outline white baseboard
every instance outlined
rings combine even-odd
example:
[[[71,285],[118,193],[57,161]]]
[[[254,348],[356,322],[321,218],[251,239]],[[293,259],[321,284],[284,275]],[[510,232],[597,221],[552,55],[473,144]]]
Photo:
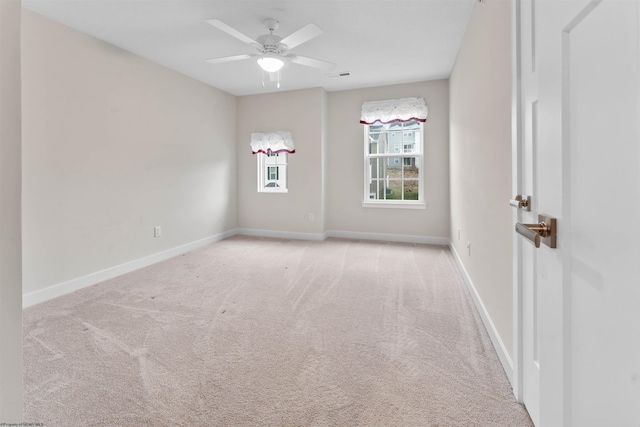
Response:
[[[28,293],[23,295],[23,308],[29,307],[34,305],[113,278],[185,253],[207,245],[233,236],[238,234],[238,230],[235,229],[212,236],[136,260],[112,267],[81,277],[47,287],[43,289]]]
[[[240,235],[260,237],[279,238],[286,239],[303,240],[322,241],[327,238],[327,233],[315,233],[293,232],[272,230],[250,229],[241,228],[237,230]]]
[[[486,309],[470,277],[465,268],[459,255],[456,251],[453,245],[449,242],[449,246],[454,258],[460,269],[470,294],[475,304],[500,360],[504,370],[510,382],[513,384],[513,363],[510,356],[493,323],[489,314]]]
[[[330,237],[350,239],[369,240],[425,244],[449,246],[449,239],[441,237],[417,236],[361,232],[339,231],[332,230],[322,233],[314,233],[292,232],[272,230],[248,229],[238,229],[238,234],[251,236],[290,239],[305,240],[322,241]]]
[[[327,231],[327,237],[331,237],[351,239],[373,240],[397,242],[437,245],[449,246],[449,239],[444,237],[417,236],[376,233],[341,231]]]

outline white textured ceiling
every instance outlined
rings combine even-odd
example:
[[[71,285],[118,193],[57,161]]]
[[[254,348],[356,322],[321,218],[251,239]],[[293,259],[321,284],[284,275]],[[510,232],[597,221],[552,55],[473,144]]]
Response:
[[[444,78],[449,76],[474,4],[476,0],[294,0],[282,1],[260,0],[247,1],[241,0],[23,0],[24,7],[179,72],[235,95],[244,95],[316,87],[332,91]],[[266,76],[266,87],[262,87],[260,69],[253,58],[232,63],[208,64],[205,59],[256,52],[254,48],[204,22],[214,17],[254,39],[268,32],[263,24],[265,18],[275,18],[281,23],[275,34],[285,37],[309,23],[314,23],[324,31],[322,35],[293,49],[294,53],[335,63],[337,67],[331,74],[348,71],[352,74],[347,77],[334,77],[323,71],[296,64],[289,64],[282,70],[280,90]]]

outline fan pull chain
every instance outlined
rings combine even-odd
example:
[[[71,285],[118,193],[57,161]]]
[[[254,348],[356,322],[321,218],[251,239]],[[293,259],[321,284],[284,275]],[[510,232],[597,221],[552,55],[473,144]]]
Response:
[[[277,76],[277,88],[280,88],[280,70],[278,70],[277,73],[278,73]]]
[[[262,86],[263,89],[265,87],[264,78],[264,71],[261,67]]]

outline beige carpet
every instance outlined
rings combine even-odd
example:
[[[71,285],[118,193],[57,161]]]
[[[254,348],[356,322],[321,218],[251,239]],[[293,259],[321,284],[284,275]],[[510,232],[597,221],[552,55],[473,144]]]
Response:
[[[321,242],[266,239],[238,236],[25,310],[24,319],[25,421],[59,426],[532,426],[526,410],[515,401],[508,381],[447,247],[333,239]]]

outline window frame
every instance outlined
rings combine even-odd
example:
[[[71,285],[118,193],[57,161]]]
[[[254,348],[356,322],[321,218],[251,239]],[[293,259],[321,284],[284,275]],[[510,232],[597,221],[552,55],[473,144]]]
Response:
[[[420,121],[416,121],[419,125],[420,141],[416,141],[415,151],[408,153],[404,152],[406,144],[404,140],[405,130],[404,128],[400,131],[404,137],[401,143],[402,150],[396,153],[394,149],[385,149],[385,153],[370,153],[370,128],[373,126],[380,126],[380,122],[376,122],[372,124],[363,124],[364,169],[363,194],[362,208],[388,208],[411,209],[426,209],[426,202],[424,196],[424,123]],[[378,199],[370,199],[371,194],[370,192],[371,184],[373,179],[371,175],[371,159],[381,159],[400,158],[415,158],[418,169],[418,200]],[[400,160],[400,165],[404,174],[404,160]],[[400,180],[404,183],[404,177]]]
[[[257,191],[261,193],[288,193],[288,152],[270,153],[263,153],[261,152],[256,154],[257,158]],[[277,187],[266,187],[271,182],[285,183]],[[276,179],[271,179],[271,169],[276,168]],[[271,159],[274,158],[279,159],[274,162],[267,161],[267,159]]]

